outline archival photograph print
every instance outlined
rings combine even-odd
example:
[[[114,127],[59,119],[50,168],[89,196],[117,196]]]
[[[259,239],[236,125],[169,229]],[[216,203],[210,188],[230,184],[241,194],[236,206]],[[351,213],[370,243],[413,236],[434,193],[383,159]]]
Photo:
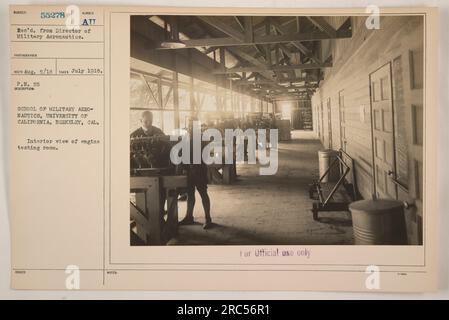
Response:
[[[424,17],[420,15],[379,15],[375,13],[360,16],[241,16],[131,15],[130,20],[129,146],[130,198],[129,232],[130,246],[333,245],[423,245],[424,202],[423,169],[424,122]]]

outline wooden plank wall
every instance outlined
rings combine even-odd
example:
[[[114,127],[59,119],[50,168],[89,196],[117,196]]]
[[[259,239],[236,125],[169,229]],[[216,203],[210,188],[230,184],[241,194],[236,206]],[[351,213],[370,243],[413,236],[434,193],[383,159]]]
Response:
[[[318,137],[318,129],[324,123],[324,134],[320,137],[323,144],[327,149],[328,143],[328,128],[327,102],[329,98],[331,105],[332,135],[333,149],[341,148],[339,101],[339,92],[343,91],[346,140],[346,150],[355,160],[355,169],[359,191],[364,198],[371,198],[373,192],[372,169],[372,153],[371,120],[369,88],[369,74],[402,54],[405,48],[410,47],[417,37],[422,37],[423,17],[399,16],[397,17],[381,17],[380,24],[380,30],[368,30],[365,26],[365,17],[353,17],[353,38],[334,40],[333,47],[333,68],[326,69],[324,79],[320,84],[320,88],[312,98],[312,109],[314,113],[314,129]],[[321,120],[321,102],[324,106]]]

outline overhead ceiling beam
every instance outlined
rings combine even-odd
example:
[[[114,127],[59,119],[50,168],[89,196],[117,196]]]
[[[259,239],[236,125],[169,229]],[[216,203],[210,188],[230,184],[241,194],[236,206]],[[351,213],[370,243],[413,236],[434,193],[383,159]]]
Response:
[[[261,45],[254,45],[254,46],[258,53],[258,55],[264,59],[266,59],[264,49]]]
[[[234,16],[235,21],[236,21],[240,28],[243,33],[244,30],[244,24],[241,19],[240,17],[236,16]]]
[[[279,44],[279,48],[283,53],[284,54],[290,59],[292,58],[292,54],[288,48],[287,48],[285,44],[281,43]]]
[[[216,70],[212,73],[217,74],[226,74],[238,72],[252,72],[275,71],[287,71],[292,70],[313,69],[324,68],[328,67],[332,67],[332,63],[324,63],[320,64],[312,63],[307,64],[287,65],[280,65],[260,67],[255,66],[253,67],[243,67],[231,68],[224,70]]]
[[[292,94],[300,93],[304,93],[308,92],[308,89],[313,89],[312,87],[308,87],[302,86],[304,87],[295,87],[283,89],[275,89],[275,92],[279,93]],[[293,90],[296,89],[298,90]]]
[[[186,46],[182,49],[186,48],[207,47],[211,46],[215,47],[232,46],[252,46],[258,44],[262,44],[285,43],[299,41],[314,41],[330,39],[349,38],[351,37],[351,30],[338,30],[335,37],[330,36],[324,32],[320,31],[306,32],[278,35],[267,35],[255,37],[253,41],[240,41],[232,37],[216,38],[191,39],[187,40],[183,40],[183,42]],[[158,48],[162,50],[173,50],[180,49],[182,48]]]
[[[246,28],[251,30],[250,31],[251,36],[249,41],[253,41],[254,35],[254,28],[252,22],[252,17],[245,17],[243,21],[242,18],[237,16],[234,16],[235,20],[238,24],[240,28],[241,32],[245,32],[245,36],[248,32],[249,31],[245,29],[245,22],[246,24]],[[258,53],[258,54],[259,55],[255,56],[256,58],[261,57],[265,60],[265,55],[264,50],[261,46],[256,44],[254,47]]]
[[[218,30],[228,35],[234,39],[243,42],[245,39],[245,35],[239,31],[233,28],[223,21],[216,17],[206,16],[198,16],[198,19],[208,24]]]
[[[289,65],[291,64],[292,54],[289,49],[286,45],[285,43],[279,43],[275,45],[275,50],[276,64],[285,64]],[[290,70],[287,77],[285,74],[286,73],[276,72],[277,80],[281,79],[294,76],[294,70]],[[279,59],[279,50],[283,59]],[[275,27],[274,30],[275,34],[279,34]],[[270,23],[273,19],[270,18]]]
[[[264,66],[264,63],[259,61],[255,56],[248,54],[237,47],[227,47],[226,50],[229,54],[233,55],[241,64],[242,60],[256,66]],[[243,32],[248,38],[248,30],[251,30],[251,35],[250,40],[253,41],[254,34],[252,28],[252,17],[238,17],[236,16],[234,17],[240,28],[243,35]],[[267,79],[273,86],[277,86],[277,85],[273,78],[273,72],[267,71],[257,73],[252,73],[244,79],[247,80],[259,74],[263,77]],[[254,45],[257,51],[262,47],[258,45]],[[213,30],[210,30],[211,35],[214,36]],[[212,47],[216,49],[224,47],[222,47]],[[204,21],[200,20],[200,23],[205,23]],[[264,54],[261,58],[265,59]],[[233,67],[240,67],[238,65]]]
[[[287,98],[298,97],[307,96],[312,93],[311,92],[303,91],[302,92],[294,93],[284,94],[286,93],[271,93],[268,95],[272,98]]]
[[[255,85],[272,84],[273,82],[274,81],[261,79],[261,80],[248,81],[242,80],[238,80],[233,82],[234,85],[247,86]],[[308,77],[294,78],[286,78],[279,81],[276,83],[291,82],[291,83],[298,82],[303,82],[303,81],[307,82],[311,82],[318,81],[316,77],[306,76]]]
[[[293,98],[289,97],[289,98],[276,97],[271,101],[277,101],[288,102],[293,101],[291,102],[302,101],[307,101],[311,99],[307,96],[298,96],[297,98]]]
[[[218,47],[211,47],[207,48],[205,51],[204,49],[204,54],[208,54],[218,49]]]
[[[317,63],[321,63],[320,59],[317,58],[315,54],[299,41],[292,41],[292,45],[296,47],[299,51],[314,62]],[[281,34],[285,34],[286,32],[283,27],[276,19],[272,19],[272,23],[276,30]]]
[[[307,19],[311,22],[317,27],[321,30],[323,31],[331,37],[335,37],[337,32],[323,17],[308,16]]]
[[[243,61],[241,56],[236,54],[236,52],[240,52],[237,47],[234,47],[235,50],[230,50],[226,47],[226,51],[236,59],[241,65],[242,61],[250,62],[254,62],[254,59],[248,61],[249,58],[257,58],[257,56],[255,57],[247,55],[247,59],[243,59]],[[234,16],[235,21],[237,22],[239,26],[242,33],[242,35],[245,29],[244,25],[245,21],[240,17],[236,16]],[[204,51],[207,54],[216,50],[224,47],[210,47]],[[217,36],[215,31],[216,30],[210,29],[208,28],[209,32],[205,33],[209,36]],[[209,26],[209,24],[208,24],[203,21],[199,19],[201,17],[197,17],[199,23],[203,24],[203,29]],[[255,45],[255,47],[258,51],[259,47],[259,46]]]
[[[245,80],[238,80],[233,82],[234,85],[245,86],[250,86],[266,84],[273,84],[274,82],[274,81],[266,79],[262,79],[260,80],[249,81]]]
[[[273,97],[279,97],[283,96],[284,97],[288,97],[301,96],[306,95],[310,93],[309,91],[302,91],[298,92],[291,92],[287,94],[282,92],[278,93],[274,92],[268,93]]]
[[[198,50],[181,50],[168,54],[157,50],[153,50],[158,44],[165,39],[164,29],[157,24],[151,21],[145,16],[134,16],[131,20],[131,47],[130,53],[133,58],[147,62],[172,71],[177,71],[208,83],[215,83],[216,77],[211,73],[214,69],[222,67],[218,63],[202,52]],[[173,66],[173,55],[176,55],[177,66]],[[229,88],[229,81],[224,81],[223,86]],[[218,34],[219,30],[214,33]],[[252,91],[250,94],[254,94]]]
[[[257,59],[258,58],[255,58],[251,55],[237,48],[228,48],[228,52],[229,51],[235,55],[236,55],[248,62],[256,66],[264,66],[265,64]]]
[[[294,41],[296,42],[292,42],[293,46],[294,46],[303,54],[308,58],[314,62],[317,63],[321,63],[321,59],[318,58],[313,52],[314,51],[309,50],[305,45],[298,41]]]
[[[278,30],[283,28],[278,24],[280,23],[274,20],[276,19],[271,18],[269,20],[271,25],[273,25],[275,32],[276,33],[282,35],[286,33],[282,30]],[[279,48],[283,53],[286,56],[290,59],[291,59],[292,55],[290,51],[286,46],[284,43],[279,43],[278,46]],[[270,27],[271,30],[271,26]]]
[[[268,79],[268,80],[273,79],[273,75],[272,71],[267,70],[266,67],[265,63],[260,61],[256,58],[255,58],[251,55],[237,48],[233,48],[231,47],[226,49],[235,55],[250,63],[256,67],[258,67],[261,69],[258,72],[263,76]],[[276,81],[272,80],[273,84],[274,83]],[[253,72],[250,69],[249,72]]]
[[[266,22],[266,18],[264,19],[258,23],[254,25],[254,29],[255,33],[257,33],[263,31],[265,28]],[[286,26],[297,19],[295,17],[294,18],[293,16],[292,19],[286,20],[282,23],[282,26]]]
[[[268,98],[272,101],[291,101],[306,100],[310,100],[310,95],[306,94],[302,95],[290,96],[280,95],[282,96],[269,96]]]
[[[245,16],[244,19],[244,27],[245,41],[248,42],[253,42],[254,40],[253,24],[251,16]]]
[[[254,31],[257,32],[261,31],[261,30],[265,29],[266,19],[266,17],[264,17],[260,22],[254,25]]]

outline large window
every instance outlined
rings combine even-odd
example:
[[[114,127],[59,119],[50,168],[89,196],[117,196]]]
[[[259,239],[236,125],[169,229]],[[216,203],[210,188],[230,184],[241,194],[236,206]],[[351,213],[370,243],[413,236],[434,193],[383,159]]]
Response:
[[[234,91],[220,87],[216,87],[215,83],[208,83],[179,73],[175,75],[173,71],[168,70],[134,59],[131,62],[132,68],[130,78],[130,133],[140,126],[140,115],[145,110],[151,110],[153,114],[153,124],[161,129],[167,134],[172,134],[176,126],[176,110],[175,91],[177,86],[179,118],[179,124],[180,128],[186,128],[188,119],[192,114],[196,114],[201,122],[219,118],[222,112],[232,113],[235,118],[242,118],[252,112],[273,113],[273,107],[271,103]],[[176,75],[178,80],[176,85]]]

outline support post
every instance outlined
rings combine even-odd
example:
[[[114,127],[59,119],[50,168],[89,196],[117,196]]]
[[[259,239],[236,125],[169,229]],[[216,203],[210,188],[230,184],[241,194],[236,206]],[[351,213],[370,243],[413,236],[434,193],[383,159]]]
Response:
[[[175,72],[173,72],[173,93],[174,113],[174,119],[175,129],[179,129],[180,127],[180,121],[179,102],[179,87],[178,74],[175,70]]]
[[[161,109],[160,113],[161,117],[161,130],[164,131],[164,111],[162,110],[164,105],[163,106],[162,88],[162,82],[161,78],[158,78],[157,84],[158,88],[157,87],[158,97],[158,103]]]
[[[192,62],[191,51],[193,49],[188,49],[189,70],[189,88],[190,108],[190,113],[192,117],[194,113],[196,108],[195,97],[195,87],[193,75],[193,66]]]
[[[179,82],[177,68],[177,56],[176,52],[173,52],[173,57],[172,55],[174,70],[172,74],[173,81],[172,85],[173,95],[174,117],[174,125],[175,129],[179,129],[180,127],[180,123],[179,102]]]
[[[149,184],[146,193],[146,211],[148,216],[149,228],[149,234],[148,239],[150,245],[158,245],[162,244],[161,237],[162,232],[161,227],[161,211],[160,204],[161,206],[160,197],[160,181],[159,177],[148,177]]]

